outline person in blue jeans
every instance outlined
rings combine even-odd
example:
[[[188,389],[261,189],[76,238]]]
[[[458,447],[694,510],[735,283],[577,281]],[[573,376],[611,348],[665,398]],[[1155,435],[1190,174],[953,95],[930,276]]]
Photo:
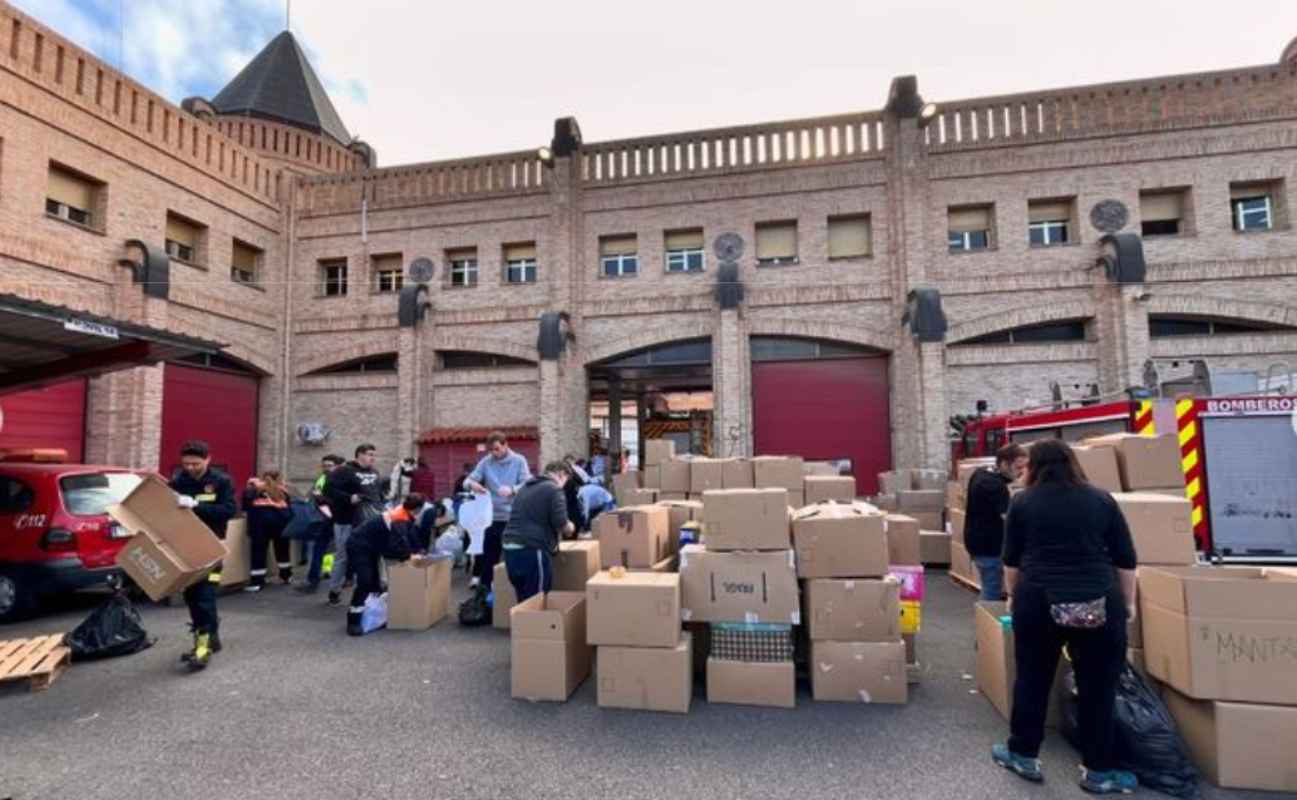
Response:
[[[484,534],[483,553],[474,560],[475,581],[485,595],[490,593],[494,570],[501,557],[502,534],[509,521],[515,495],[532,477],[528,463],[524,457],[510,449],[504,432],[494,431],[487,436],[488,453],[463,482],[466,489],[478,494],[489,494],[492,503],[493,521]]]
[[[568,517],[563,487],[570,478],[569,465],[562,460],[546,464],[543,475],[528,480],[518,492],[511,508],[510,517],[502,536],[502,549],[508,577],[515,590],[518,603],[540,593],[548,593],[552,587],[552,557],[562,536],[571,534],[575,527]]]
[[[1004,522],[1010,503],[1009,484],[1023,476],[1027,463],[1027,452],[1020,444],[1008,444],[997,450],[995,469],[978,469],[970,478],[967,493],[964,537],[966,547],[979,572],[982,600],[999,601],[1004,599],[1002,555],[1004,536]]]

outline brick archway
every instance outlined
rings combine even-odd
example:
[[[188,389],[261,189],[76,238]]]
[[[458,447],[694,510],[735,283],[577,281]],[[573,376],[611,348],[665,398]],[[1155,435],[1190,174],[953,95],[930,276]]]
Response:
[[[1094,318],[1095,312],[1093,304],[1087,301],[1071,301],[1044,305],[1036,304],[1015,308],[965,321],[951,326],[947,332],[946,344],[950,345],[981,336],[1033,325],[1069,320]]]
[[[322,369],[361,359],[387,354],[394,352],[394,348],[392,342],[374,341],[369,341],[341,348],[303,359],[296,364],[296,376],[301,377]]]
[[[438,351],[464,351],[511,357],[529,361],[535,363],[539,362],[539,354],[534,342],[527,344],[521,344],[515,341],[498,337],[485,337],[474,334],[468,334],[437,330],[432,337],[433,348]]]
[[[683,324],[664,324],[660,322],[646,322],[635,325],[636,331],[606,342],[588,351],[585,360],[587,366],[592,365],[623,353],[635,351],[684,340],[712,338],[715,332],[715,326],[711,318],[690,321]]]
[[[871,327],[792,318],[756,319],[749,323],[749,336],[783,336],[831,341],[871,348],[891,353],[896,350],[898,345],[896,334]]]
[[[1244,301],[1201,295],[1165,295],[1154,292],[1148,303],[1148,313],[1171,315],[1178,314],[1282,325],[1297,328],[1297,307]]]

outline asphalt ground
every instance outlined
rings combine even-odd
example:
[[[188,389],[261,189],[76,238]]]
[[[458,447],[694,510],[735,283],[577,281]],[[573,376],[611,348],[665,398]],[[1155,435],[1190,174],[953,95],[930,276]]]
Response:
[[[177,662],[188,641],[184,605],[141,607],[146,628],[160,640],[153,648],[130,657],[74,665],[45,693],[0,686],[0,799],[241,798],[455,798],[798,798],[1079,798],[1077,755],[1053,733],[1043,750],[1047,782],[1029,785],[990,763],[989,748],[1007,736],[1007,724],[973,686],[972,595],[938,571],[930,574],[918,651],[924,671],[906,706],[814,703],[803,680],[795,710],[707,704],[700,680],[688,715],[598,709],[591,678],[564,704],[537,704],[510,699],[508,633],[488,628],[464,629],[449,618],[425,633],[381,631],[359,639],[344,635],[344,610],[279,587],[221,597],[223,651],[203,673],[185,674]],[[83,598],[45,617],[0,628],[0,640],[70,630],[97,602]],[[1279,795],[1218,790],[1204,784],[1205,798],[1273,798]],[[455,596],[465,594],[457,574]]]

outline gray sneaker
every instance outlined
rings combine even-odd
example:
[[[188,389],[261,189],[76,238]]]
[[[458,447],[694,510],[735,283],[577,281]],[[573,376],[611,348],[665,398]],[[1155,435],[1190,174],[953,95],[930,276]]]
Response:
[[[1025,780],[1036,783],[1040,783],[1044,780],[1039,758],[1028,758],[1012,752],[1006,744],[995,744],[992,749],[992,758],[995,763],[1009,770]]]

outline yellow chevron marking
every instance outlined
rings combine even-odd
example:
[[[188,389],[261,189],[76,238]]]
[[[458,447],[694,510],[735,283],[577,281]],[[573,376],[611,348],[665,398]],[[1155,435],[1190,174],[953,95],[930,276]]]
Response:
[[[1191,450],[1188,454],[1182,457],[1182,472],[1187,473],[1191,471],[1198,463],[1199,458],[1197,450]]]
[[[1181,447],[1196,437],[1196,424],[1190,421],[1181,428],[1179,432],[1179,443]]]
[[[1201,506],[1195,505],[1192,510],[1191,518],[1193,526],[1197,526],[1202,521],[1203,515],[1203,510]]]
[[[1199,477],[1195,477],[1186,487],[1186,494],[1189,499],[1192,499],[1198,496],[1201,492],[1201,480]]]
[[[1178,419],[1183,417],[1192,411],[1193,407],[1193,400],[1183,400],[1176,403],[1175,412]]]

